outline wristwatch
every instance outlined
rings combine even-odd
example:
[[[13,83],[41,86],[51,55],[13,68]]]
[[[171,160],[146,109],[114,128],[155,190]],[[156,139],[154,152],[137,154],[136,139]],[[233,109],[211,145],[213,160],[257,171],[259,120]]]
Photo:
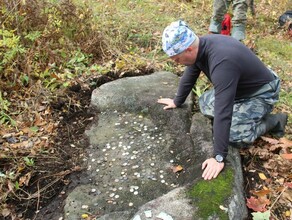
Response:
[[[215,156],[215,160],[219,163],[225,162],[224,161],[224,157],[222,155],[218,154]]]

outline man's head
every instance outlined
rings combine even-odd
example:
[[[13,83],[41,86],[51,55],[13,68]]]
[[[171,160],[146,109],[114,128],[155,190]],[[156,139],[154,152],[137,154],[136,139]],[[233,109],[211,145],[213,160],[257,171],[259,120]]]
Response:
[[[162,38],[162,43],[164,52],[172,59],[176,62],[186,65],[190,65],[190,64],[194,63],[197,56],[197,47],[199,39],[195,34],[187,25],[184,21],[180,20],[178,21],[172,22],[170,25],[166,27],[163,33]]]

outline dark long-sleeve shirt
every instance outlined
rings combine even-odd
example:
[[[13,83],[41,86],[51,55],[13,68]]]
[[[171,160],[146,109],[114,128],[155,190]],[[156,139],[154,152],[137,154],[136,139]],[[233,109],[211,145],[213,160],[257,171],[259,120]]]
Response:
[[[274,79],[270,71],[252,51],[240,42],[228,36],[220,35],[208,35],[200,37],[199,48],[197,58],[194,64],[190,66],[187,66],[181,79],[176,97],[175,96],[174,102],[177,107],[183,104],[196,82],[201,71],[204,73],[214,86],[215,94],[214,118],[213,125],[214,147],[214,155],[220,154],[225,157],[227,156],[229,140],[229,136],[233,110],[234,101],[239,98],[248,97],[248,95],[257,90],[262,86]]]

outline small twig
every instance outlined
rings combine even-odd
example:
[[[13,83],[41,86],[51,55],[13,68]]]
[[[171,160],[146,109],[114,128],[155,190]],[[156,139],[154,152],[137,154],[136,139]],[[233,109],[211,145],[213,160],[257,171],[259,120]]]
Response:
[[[76,171],[80,171],[81,169],[81,168],[77,166],[69,170],[62,171],[56,174],[50,175],[41,178],[39,179],[46,178],[52,176],[56,176],[57,178],[51,182],[41,189],[40,190],[38,186],[38,191],[30,195],[27,193],[29,196],[26,198],[21,198],[27,200],[28,200],[36,198],[39,198],[41,193],[45,191],[47,189],[52,186],[63,178],[67,175],[71,173]],[[39,182],[38,183],[39,185]]]
[[[35,210],[39,210],[40,196],[40,192],[39,194],[40,190],[39,183],[38,181],[37,187],[38,191],[37,195],[38,195],[37,205],[37,209]]]
[[[280,220],[274,215],[271,211],[271,214],[275,220]]]
[[[269,209],[270,211],[276,203],[280,198],[281,196],[288,187],[286,185],[282,191],[278,196]]]

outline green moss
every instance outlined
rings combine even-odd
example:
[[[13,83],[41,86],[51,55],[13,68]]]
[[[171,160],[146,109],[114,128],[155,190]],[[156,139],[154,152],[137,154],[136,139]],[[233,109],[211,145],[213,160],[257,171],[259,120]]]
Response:
[[[208,181],[202,180],[198,182],[192,186],[188,193],[193,203],[198,209],[197,213],[200,218],[206,219],[210,216],[214,216],[219,217],[219,220],[228,219],[228,214],[219,208],[220,205],[226,207],[229,198],[232,192],[233,185],[234,179],[234,172],[231,168],[227,168],[215,179]]]

